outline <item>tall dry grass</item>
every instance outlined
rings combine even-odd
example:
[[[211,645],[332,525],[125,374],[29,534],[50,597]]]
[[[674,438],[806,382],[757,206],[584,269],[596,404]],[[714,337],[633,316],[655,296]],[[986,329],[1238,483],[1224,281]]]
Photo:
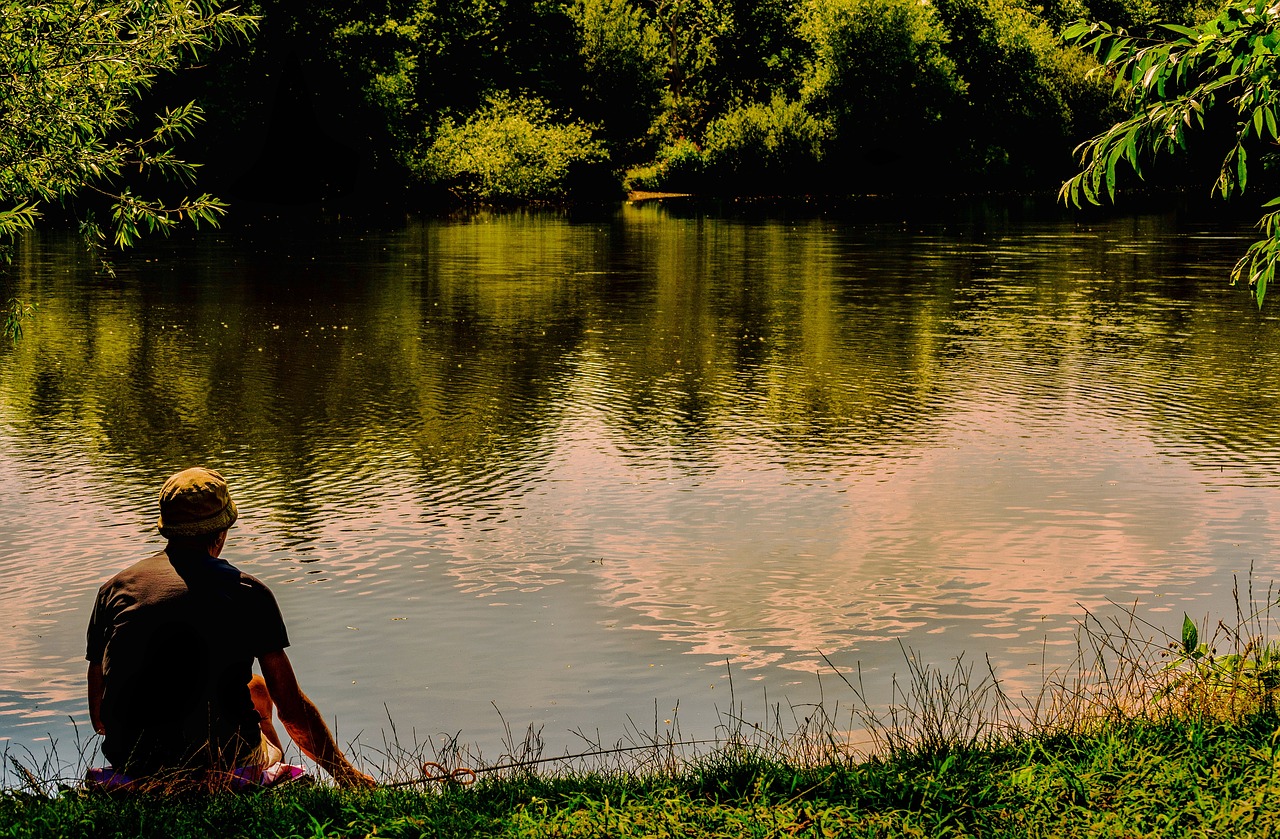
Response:
[[[769,761],[795,767],[850,766],[867,759],[1005,746],[1052,735],[1088,735],[1104,729],[1173,720],[1228,723],[1275,710],[1280,672],[1280,638],[1273,585],[1255,593],[1250,574],[1242,592],[1238,581],[1234,588],[1235,615],[1231,621],[1184,620],[1178,636],[1144,618],[1135,604],[1104,615],[1085,609],[1077,627],[1073,660],[1047,673],[1036,691],[1010,694],[989,658],[974,662],[961,655],[942,667],[927,663],[919,651],[902,646],[905,671],[891,680],[885,700],[868,691],[858,667],[847,673],[828,659],[829,673],[819,674],[820,701],[802,705],[766,701],[763,718],[749,718],[729,671],[729,704],[717,709],[718,722],[709,738],[686,738],[676,710],[669,725],[655,712],[652,726],[629,719],[623,736],[610,742],[580,729],[572,731],[581,741],[578,750],[549,754],[539,726],[515,731],[495,706],[503,727],[499,754],[489,755],[457,734],[421,738],[415,728],[404,732],[391,717],[379,743],[352,741],[346,745],[360,767],[391,786],[425,786],[423,764],[473,769],[481,779],[559,778],[586,776],[621,779],[675,777],[693,767]],[[42,755],[23,748],[5,747],[5,789],[38,795],[55,795],[59,788],[77,785],[98,756],[93,742],[77,729],[69,761],[61,757],[57,741]],[[834,680],[836,697],[826,695]]]

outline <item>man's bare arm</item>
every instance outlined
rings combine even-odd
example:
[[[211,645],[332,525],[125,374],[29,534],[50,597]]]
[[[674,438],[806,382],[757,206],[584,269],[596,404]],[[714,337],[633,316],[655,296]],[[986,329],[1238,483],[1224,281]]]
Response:
[[[88,703],[91,723],[93,730],[99,734],[105,734],[105,727],[101,715],[101,709],[104,687],[103,669],[100,662],[91,662],[88,667],[87,682]]]
[[[302,692],[291,664],[285,652],[281,650],[265,654],[259,658],[262,674],[281,721],[292,739],[304,753],[324,769],[340,784],[346,786],[375,786],[376,782],[369,776],[356,769],[341,752],[315,704]]]

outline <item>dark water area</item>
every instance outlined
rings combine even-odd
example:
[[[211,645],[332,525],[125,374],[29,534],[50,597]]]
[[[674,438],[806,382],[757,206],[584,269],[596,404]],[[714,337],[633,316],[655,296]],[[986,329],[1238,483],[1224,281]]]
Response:
[[[903,668],[901,643],[931,662],[988,654],[1011,686],[1037,685],[1042,669],[1070,660],[1081,611],[1133,603],[1147,619],[1176,633],[1183,614],[1229,616],[1233,575],[1276,576],[1280,339],[1275,315],[1225,280],[1252,233],[1244,222],[1170,212],[1122,216],[955,204],[906,216],[885,206],[822,214],[803,207],[629,204],[606,210],[403,221],[373,231],[354,223],[258,224],[148,246],[117,261],[115,278],[102,277],[73,236],[30,236],[17,253],[16,293],[41,305],[21,344],[0,347],[0,581],[8,628],[0,641],[0,739],[34,753],[87,736],[82,646],[92,596],[106,576],[162,545],[154,530],[156,492],[169,473],[198,462],[224,471],[242,512],[224,556],[272,586],[286,615],[301,683],[346,740],[379,743],[390,719],[423,739],[454,734],[496,756],[505,724],[540,726],[552,747],[581,745],[574,729],[616,740],[633,724],[707,734],[727,705],[728,673],[748,717],[765,718],[765,702],[832,701],[829,666],[860,667],[873,695]]]

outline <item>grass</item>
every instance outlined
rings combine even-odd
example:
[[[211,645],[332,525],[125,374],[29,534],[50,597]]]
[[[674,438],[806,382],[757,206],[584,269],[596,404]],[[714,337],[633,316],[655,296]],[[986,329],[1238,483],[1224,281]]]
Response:
[[[426,792],[404,788],[352,794],[322,786],[233,795],[111,797],[70,792],[54,798],[13,793],[0,798],[0,825],[7,837],[153,837],[510,836],[547,837],[630,836],[1084,836],[1269,835],[1280,832],[1274,717],[1256,716],[1241,724],[1146,723],[1089,734],[1033,738],[1017,744],[936,754],[916,753],[822,766],[800,767],[748,753],[715,756],[673,775],[531,775],[484,780],[473,787]]]
[[[242,794],[110,795],[57,786],[47,765],[27,768],[30,778],[0,795],[0,835],[16,837],[316,837],[525,836],[529,837],[1118,836],[1280,835],[1280,720],[1273,700],[1279,673],[1271,623],[1272,591],[1256,601],[1250,591],[1231,624],[1184,621],[1181,637],[1170,637],[1143,623],[1132,608],[1111,619],[1085,613],[1075,663],[1051,675],[1035,695],[1009,697],[992,668],[957,660],[945,669],[926,666],[907,649],[907,671],[885,704],[871,703],[856,672],[838,674],[849,706],[773,707],[768,720],[749,724],[732,704],[710,748],[680,742],[677,732],[644,734],[634,728],[625,749],[565,763],[544,758],[536,729],[517,740],[508,730],[503,757],[490,764],[452,743],[426,757],[418,744],[401,745],[394,729],[376,756],[380,774],[392,782],[411,782],[422,759],[492,768],[474,786],[409,784],[358,793],[316,784]],[[855,748],[850,732],[857,730],[868,742]]]

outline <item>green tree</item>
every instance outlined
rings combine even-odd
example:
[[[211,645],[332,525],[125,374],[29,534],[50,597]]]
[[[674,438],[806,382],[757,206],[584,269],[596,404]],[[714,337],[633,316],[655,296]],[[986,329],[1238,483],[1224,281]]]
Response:
[[[949,139],[942,135],[943,118],[964,93],[964,85],[951,59],[942,51],[948,35],[933,7],[914,0],[808,0],[801,11],[800,32],[810,45],[814,56],[804,78],[803,100],[813,113],[830,119],[834,128],[834,153],[827,156],[828,161],[841,160],[840,168],[849,173],[848,187],[883,186],[883,178],[891,176],[899,187],[903,177],[889,174],[914,169],[922,177],[942,163],[937,150],[946,147]]]
[[[16,235],[35,226],[43,208],[52,203],[68,204],[81,197],[109,207],[111,241],[120,248],[134,243],[146,231],[168,231],[181,222],[214,224],[227,208],[209,194],[167,200],[133,192],[149,176],[189,186],[197,166],[178,158],[174,144],[189,136],[203,117],[193,102],[162,111],[147,130],[139,130],[133,107],[161,74],[169,72],[228,39],[249,33],[255,19],[204,0],[54,0],[45,3],[11,2],[0,3],[0,246],[7,254]],[[28,306],[10,298],[2,329],[16,338]],[[83,217],[83,230],[92,243],[108,236],[88,212]]]
[[[468,112],[479,106],[488,90],[502,87],[501,68],[505,43],[502,28],[505,4],[500,0],[392,0],[388,2],[326,3],[316,23],[307,23],[312,14],[308,4],[287,3],[288,13],[298,27],[315,29],[316,60],[330,59],[329,45],[342,77],[359,91],[385,123],[397,155],[403,160],[414,151],[424,129],[438,113],[452,108]]]
[[[1097,63],[1078,49],[1065,44],[1047,24],[1015,0],[934,0],[934,5],[951,36],[943,51],[953,60],[967,88],[963,104],[956,108],[947,130],[957,147],[959,171],[988,185],[1015,186],[1061,179],[1071,171],[1071,146],[1103,127],[1101,118],[1113,100],[1106,80],[1089,76]]]
[[[717,104],[713,100],[716,81],[720,76],[721,44],[733,27],[733,9],[719,0],[647,0],[667,52],[666,68],[667,101],[665,133],[668,139],[697,136],[701,133]]]
[[[717,75],[711,95],[716,101],[727,104],[735,101],[767,103],[779,92],[791,100],[798,96],[805,44],[799,36],[795,23],[800,0],[723,0],[723,4],[730,10],[730,24],[718,42]]]
[[[602,126],[604,135],[617,148],[636,143],[647,134],[657,116],[662,102],[664,62],[662,36],[647,14],[628,0],[576,0],[569,12],[577,28],[585,80],[581,116]]]
[[[1234,1],[1200,26],[1162,25],[1167,37],[1139,38],[1103,23],[1073,25],[1064,35],[1091,50],[1115,76],[1117,86],[1130,101],[1131,115],[1080,146],[1081,171],[1064,184],[1059,196],[1077,207],[1084,201],[1098,205],[1104,197],[1114,203],[1122,163],[1141,179],[1144,164],[1162,156],[1186,151],[1191,134],[1204,134],[1212,118],[1224,119],[1231,129],[1212,192],[1225,200],[1241,195],[1246,189],[1252,171],[1265,170],[1275,159],[1274,146],[1280,139],[1280,69],[1280,19],[1275,8],[1267,3]],[[1232,271],[1232,281],[1247,280],[1260,307],[1280,261],[1280,209],[1269,209],[1259,223],[1262,236],[1251,244]],[[1279,196],[1266,203],[1263,209],[1280,207]]]

